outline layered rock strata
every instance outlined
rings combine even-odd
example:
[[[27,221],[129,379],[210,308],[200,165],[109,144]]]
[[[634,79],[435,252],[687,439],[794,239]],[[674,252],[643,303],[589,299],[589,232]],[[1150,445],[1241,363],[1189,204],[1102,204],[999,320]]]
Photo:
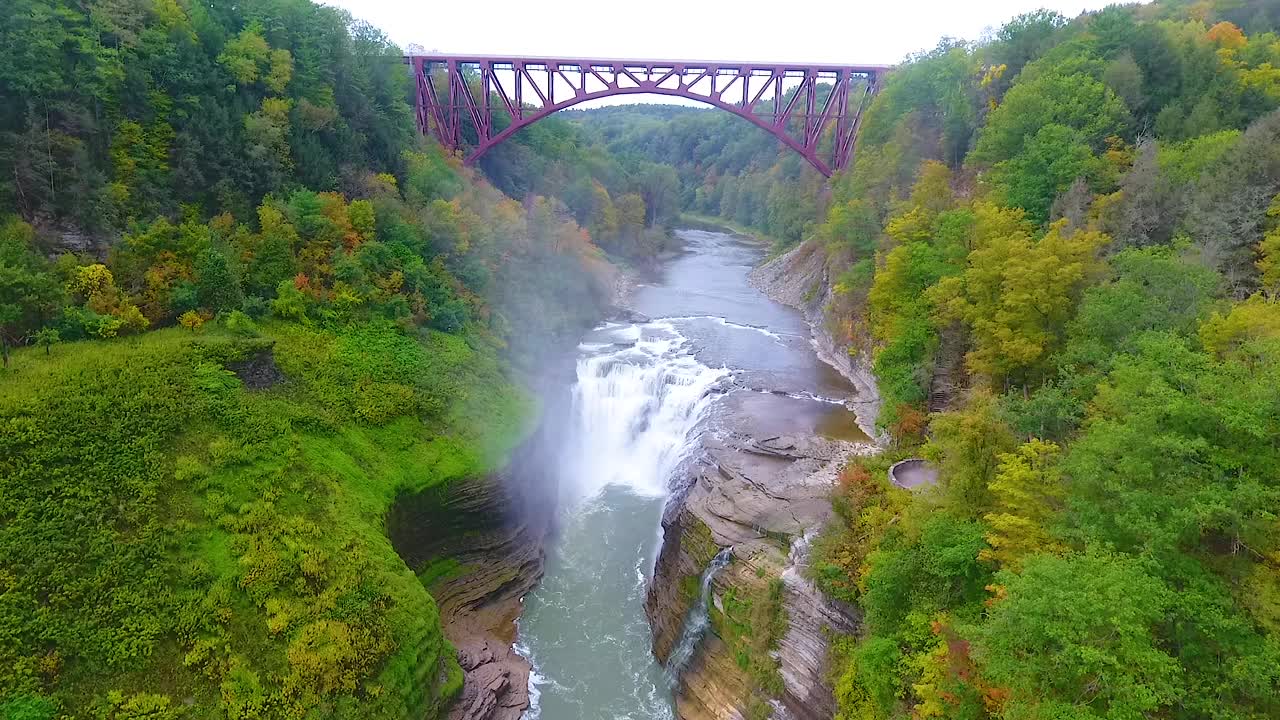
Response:
[[[789,410],[781,401],[738,393],[725,399],[704,437],[703,453],[691,463],[685,487],[671,500],[664,518],[664,540],[645,607],[653,628],[653,651],[664,665],[679,638],[686,614],[697,598],[698,579],[720,548],[732,546],[734,561],[713,578],[711,630],[678,681],[677,714],[681,720],[739,720],[769,717],[796,720],[825,720],[834,716],[835,704],[828,682],[828,638],[831,632],[854,633],[861,618],[855,609],[825,597],[806,576],[809,543],[831,516],[829,496],[840,468],[851,455],[879,452],[878,442],[855,443],[818,436],[813,428],[798,427],[782,435],[777,432],[780,418],[784,423]],[[824,252],[808,243],[753,270],[750,281],[774,300],[799,308],[809,322],[815,353],[852,383],[856,394],[849,402],[867,436],[877,438],[874,425],[880,402],[866,356],[851,352],[834,337],[824,311],[832,296]]]
[[[438,605],[444,633],[456,649],[464,675],[463,691],[450,711],[449,720],[518,720],[529,706],[528,683],[530,664],[512,649],[522,599],[542,575],[547,512],[537,512],[510,489],[514,484],[504,472],[400,498],[387,519],[388,531],[394,545],[409,566],[417,571]]]

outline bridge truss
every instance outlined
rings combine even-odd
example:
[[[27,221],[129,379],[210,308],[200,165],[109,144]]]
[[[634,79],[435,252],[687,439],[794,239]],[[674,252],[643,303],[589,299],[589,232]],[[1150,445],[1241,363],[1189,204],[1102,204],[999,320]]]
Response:
[[[470,149],[465,158],[469,164],[512,134],[546,116],[585,101],[612,96],[649,93],[687,98],[727,110],[771,133],[827,176],[850,165],[859,123],[872,95],[877,91],[888,66],[593,59],[432,54],[406,56],[416,81],[416,115],[419,128],[452,150]]]

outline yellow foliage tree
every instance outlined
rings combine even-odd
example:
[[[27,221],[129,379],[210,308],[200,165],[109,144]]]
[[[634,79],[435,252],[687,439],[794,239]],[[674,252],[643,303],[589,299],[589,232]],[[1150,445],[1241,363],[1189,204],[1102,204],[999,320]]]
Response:
[[[99,324],[94,332],[101,337],[113,337],[122,332],[140,332],[146,330],[150,323],[133,302],[117,288],[111,271],[103,264],[92,264],[76,269],[67,286],[71,293],[84,299],[86,307],[92,312],[105,317],[106,321]]]
[[[270,54],[268,63],[269,67],[264,82],[270,91],[277,94],[285,93],[286,88],[292,77],[293,69],[292,57],[289,51],[284,49],[273,49]]]
[[[935,160],[928,160],[923,163],[910,197],[910,202],[913,206],[921,208],[934,215],[954,207],[954,196],[951,188],[952,172],[945,163]]]
[[[201,328],[204,323],[204,319],[197,313],[193,310],[188,310],[180,316],[178,321],[180,325],[188,330],[193,332]]]
[[[1236,305],[1225,315],[1216,312],[1202,324],[1199,331],[1201,342],[1208,351],[1222,355],[1251,339],[1280,339],[1280,304],[1269,301],[1260,294],[1252,296],[1245,301]]]
[[[998,469],[989,487],[997,510],[983,517],[991,529],[986,538],[990,548],[981,551],[979,558],[1018,571],[1023,557],[1044,552],[1057,553],[1066,549],[1045,530],[1045,525],[1061,503],[1064,494],[1055,465],[1060,449],[1052,442],[1033,439],[1012,452],[1000,454]]]
[[[260,66],[270,61],[270,48],[262,33],[261,24],[253,23],[224,45],[223,51],[218,60],[233,76],[240,85],[247,85],[255,82],[260,74]]]
[[[1011,374],[1029,371],[1047,357],[1070,316],[1083,283],[1096,261],[1096,251],[1108,241],[1107,236],[1097,230],[1069,231],[1066,221],[1056,222],[1039,242],[1032,241],[1031,227],[1021,210],[1004,208],[982,201],[974,206],[975,220],[971,250],[965,270],[959,275],[943,279],[930,292],[943,321],[962,320],[972,331],[973,348],[965,358],[971,372],[989,377],[992,387],[1001,387]]]

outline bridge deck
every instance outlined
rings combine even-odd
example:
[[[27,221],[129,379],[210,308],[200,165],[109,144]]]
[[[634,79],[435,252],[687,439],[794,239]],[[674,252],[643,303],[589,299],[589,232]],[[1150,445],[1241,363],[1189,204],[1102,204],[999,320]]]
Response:
[[[536,65],[557,64],[577,67],[588,66],[612,67],[621,66],[683,67],[692,69],[717,68],[724,70],[751,69],[782,69],[790,71],[816,70],[822,72],[835,72],[845,70],[870,73],[885,72],[892,69],[893,65],[849,63],[818,63],[787,61],[738,61],[695,59],[683,59],[600,58],[583,56],[533,56],[529,55],[420,53],[406,56],[407,59],[421,58],[429,62],[445,62],[451,60],[465,64],[491,63]]]

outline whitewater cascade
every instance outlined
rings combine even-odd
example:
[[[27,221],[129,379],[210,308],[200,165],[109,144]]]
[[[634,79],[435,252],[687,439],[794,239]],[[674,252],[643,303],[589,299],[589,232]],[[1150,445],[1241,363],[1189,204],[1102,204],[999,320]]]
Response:
[[[674,688],[678,681],[681,673],[692,659],[697,648],[710,625],[710,609],[712,584],[717,573],[728,565],[732,559],[732,547],[727,547],[720,550],[704,572],[701,578],[701,589],[699,603],[690,609],[684,624],[680,638],[668,659],[666,674],[669,682]]]
[[[573,399],[575,427],[565,461],[564,491],[568,500],[590,500],[608,486],[620,486],[645,496],[665,496],[670,478],[691,447],[693,432],[711,401],[713,388],[729,373],[725,370],[708,368],[697,361],[689,351],[688,343],[671,321],[658,321],[640,324],[606,324],[593,333],[593,341],[581,343]]]
[[[607,323],[593,331],[579,347],[577,373],[560,461],[560,527],[541,586],[527,597],[519,624],[520,642],[515,648],[534,666],[529,681],[531,705],[525,719],[582,720],[625,718],[632,720],[669,720],[674,717],[669,683],[650,651],[651,633],[643,611],[645,592],[660,539],[660,519],[670,480],[696,444],[697,431],[728,371],[707,367],[694,357],[691,344],[677,328],[678,320],[639,323]]]

